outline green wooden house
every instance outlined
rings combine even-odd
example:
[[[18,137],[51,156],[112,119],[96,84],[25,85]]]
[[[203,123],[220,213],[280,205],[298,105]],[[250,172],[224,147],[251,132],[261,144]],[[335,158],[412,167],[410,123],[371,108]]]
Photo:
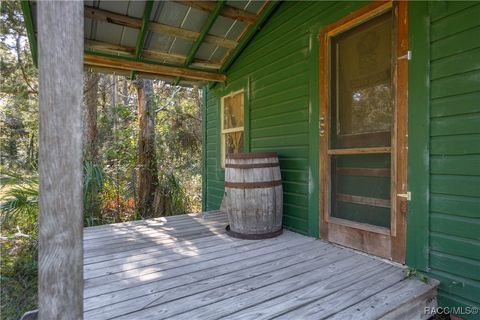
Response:
[[[480,1],[389,2],[347,1],[302,1],[266,2],[246,1],[210,2],[196,1],[152,2],[86,1],[84,11],[84,66],[98,71],[158,78],[186,85],[197,84],[203,86],[203,211],[219,210],[224,192],[224,158],[230,152],[278,152],[284,191],[283,224],[286,229],[407,265],[412,272],[440,280],[438,299],[440,307],[480,308]],[[36,59],[37,3],[24,1],[23,8],[33,54]],[[461,314],[465,319],[479,319],[480,313]]]
[[[275,11],[226,72],[226,83],[205,87],[203,142],[204,210],[219,209],[223,194],[224,172],[221,161],[226,151],[260,152],[275,151],[279,154],[284,190],[284,226],[303,234],[328,240],[398,261],[440,280],[439,301],[444,306],[480,306],[480,2],[409,2],[407,12],[367,3],[368,2],[283,2]],[[382,83],[381,79],[368,78],[386,66],[390,68],[384,78],[392,87],[388,114],[373,115],[376,111],[358,101],[369,85],[352,88],[341,81],[362,82],[357,69],[362,67],[341,59],[369,59],[355,56],[368,52],[368,42],[363,48],[357,40],[370,41],[363,32],[380,24],[389,25],[384,31],[388,49],[372,48],[372,65],[365,70],[364,83]],[[232,108],[243,107],[243,126],[239,132],[224,131],[221,115],[226,106]],[[243,104],[230,102],[232,95],[243,95]],[[389,132],[386,141],[378,136],[380,131]],[[361,114],[360,106],[367,107],[370,113]]]

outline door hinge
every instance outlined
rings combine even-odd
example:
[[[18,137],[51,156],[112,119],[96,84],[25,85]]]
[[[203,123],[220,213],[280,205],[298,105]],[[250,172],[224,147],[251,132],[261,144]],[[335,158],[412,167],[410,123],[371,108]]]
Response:
[[[406,51],[408,52],[404,55],[397,58],[397,60],[401,60],[404,59],[408,60],[412,60],[412,52],[410,51]]]
[[[396,195],[399,197],[406,198],[407,201],[411,201],[411,192],[407,191],[409,192],[398,194]]]

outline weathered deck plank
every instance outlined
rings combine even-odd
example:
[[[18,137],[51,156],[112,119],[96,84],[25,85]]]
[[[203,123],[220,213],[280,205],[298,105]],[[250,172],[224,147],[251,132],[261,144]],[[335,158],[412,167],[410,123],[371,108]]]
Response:
[[[180,267],[173,265],[171,269],[163,270],[160,268],[148,271],[143,271],[141,276],[137,272],[132,272],[125,278],[121,279],[114,277],[99,279],[92,281],[86,280],[84,283],[84,296],[87,297],[117,290],[123,290],[130,287],[135,286],[141,283],[152,282],[161,279],[166,279],[187,274],[191,272],[213,268],[220,266],[225,266],[235,262],[253,258],[266,254],[272,251],[281,250],[300,243],[303,241],[296,239],[291,239],[291,241],[279,242],[273,245],[259,242],[243,246],[243,250],[239,250],[236,255],[232,255],[227,257],[219,257],[215,259],[205,260]]]
[[[92,305],[97,307],[104,304],[99,301],[106,300],[102,302],[115,303],[140,297],[145,301],[154,301],[164,291],[171,289],[177,289],[181,286],[188,285],[193,285],[205,281],[214,281],[212,279],[223,277],[242,277],[243,272],[249,272],[250,268],[254,268],[267,264],[272,264],[275,266],[278,264],[296,263],[296,259],[302,259],[303,253],[312,255],[310,248],[311,243],[309,242],[287,248],[283,247],[279,247],[277,251],[273,251],[267,254],[263,254],[250,258],[238,261],[240,263],[233,263],[219,266],[205,270],[198,270],[189,274],[174,278],[144,284],[127,289],[85,299],[85,306],[86,310],[92,309]],[[302,254],[298,254],[299,250]]]
[[[149,308],[145,314],[146,319],[161,312],[163,317],[168,317],[175,313],[178,308],[178,299],[182,299],[182,305],[191,309],[203,305],[204,301],[198,297],[206,294],[209,299],[222,299],[237,294],[246,290],[253,290],[254,287],[261,286],[274,281],[279,281],[283,278],[313,270],[328,263],[326,259],[336,260],[345,258],[349,254],[332,251],[328,248],[324,248],[324,253],[312,258],[312,250],[306,250],[309,254],[294,260],[289,256],[282,259],[278,258],[265,264],[256,265],[250,268],[244,268],[236,272],[210,278],[192,283],[180,285],[173,288],[144,296],[139,300],[135,300],[140,304],[122,305],[112,310],[115,315],[122,314],[129,314],[142,309]],[[135,318],[141,318],[139,313],[131,315]],[[211,290],[215,290],[215,295],[210,294]],[[254,282],[253,286],[249,283]]]
[[[318,319],[334,317],[344,320],[353,311],[361,316],[354,319],[374,319],[402,312],[401,305],[410,301],[418,304],[420,298],[432,292],[432,287],[411,279],[405,280],[404,268],[328,243],[287,231],[278,238],[256,241],[234,239],[225,235],[224,230],[227,220],[224,214],[216,212],[210,214],[187,215],[89,228],[85,230],[84,289],[84,319],[91,319],[243,319]],[[370,308],[375,303],[379,308]],[[356,308],[362,308],[360,314]]]
[[[148,260],[144,260],[145,263],[126,263],[118,268],[112,268],[110,272],[105,273],[101,272],[97,274],[93,271],[85,275],[85,284],[89,287],[92,282],[94,286],[96,281],[100,281],[104,283],[123,279],[130,278],[133,271],[135,272],[134,277],[143,276],[159,272],[162,272],[162,278],[171,275],[166,271],[173,269],[177,275],[179,267],[185,267],[191,265],[195,268],[199,269],[217,264],[222,264],[231,260],[245,252],[266,248],[264,253],[268,253],[268,250],[274,247],[270,242],[251,242],[247,244],[236,242],[236,246],[223,248],[222,246],[218,250],[200,255],[190,256],[184,256],[183,259],[163,261],[156,259],[152,261]],[[184,271],[189,272],[189,270]]]

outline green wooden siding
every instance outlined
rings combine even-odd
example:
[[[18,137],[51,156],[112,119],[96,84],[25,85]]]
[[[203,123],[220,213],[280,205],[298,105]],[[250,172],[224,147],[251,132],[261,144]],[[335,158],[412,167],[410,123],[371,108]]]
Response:
[[[430,43],[430,161],[429,270],[431,275],[441,280],[439,300],[443,305],[474,305],[480,308],[480,17],[480,3],[476,2],[429,3],[430,23],[429,33]]]
[[[480,18],[480,2],[451,2],[440,1],[436,2],[409,2],[409,44],[414,57],[409,63],[409,150],[408,177],[412,200],[409,205],[407,236],[407,264],[440,280],[439,301],[444,306],[480,306]],[[207,210],[218,209],[223,195],[224,174],[219,161],[219,120],[220,96],[242,88],[248,89],[247,122],[249,128],[245,146],[248,151],[275,151],[279,153],[284,184],[284,226],[304,234],[318,236],[318,160],[318,30],[362,6],[368,2],[283,2],[228,71],[228,84],[211,87],[206,96],[205,124],[204,205]]]
[[[228,71],[229,84],[209,89],[207,103],[206,201],[206,210],[218,209],[223,195],[224,172],[220,169],[219,154],[219,97],[241,87],[240,83],[249,79],[250,92],[249,97],[250,126],[249,151],[255,152],[268,151],[275,151],[279,153],[284,192],[284,226],[304,234],[318,236],[318,158],[311,153],[318,153],[318,138],[314,136],[318,129],[318,81],[312,73],[318,71],[318,45],[316,37],[320,28],[361,7],[367,2],[340,3],[330,2],[284,2],[277,9],[267,23],[246,48]]]

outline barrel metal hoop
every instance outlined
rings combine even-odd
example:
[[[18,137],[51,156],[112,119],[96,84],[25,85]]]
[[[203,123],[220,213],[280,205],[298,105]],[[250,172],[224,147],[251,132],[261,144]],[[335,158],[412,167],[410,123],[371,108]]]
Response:
[[[274,158],[278,157],[278,154],[275,152],[271,152],[273,153],[243,153],[231,154],[227,154],[227,159],[249,159],[268,158]]]
[[[278,167],[280,163],[276,162],[274,163],[264,163],[244,164],[231,164],[229,163],[225,164],[225,168],[245,169],[267,168],[274,167]]]
[[[225,187],[227,188],[240,189],[248,189],[263,188],[267,188],[272,187],[279,186],[283,185],[281,180],[273,180],[275,181],[257,182],[225,182]]]
[[[267,233],[259,234],[247,234],[235,232],[230,229],[230,225],[227,225],[226,230],[227,235],[228,235],[235,238],[251,240],[256,240],[272,238],[281,235],[283,231],[282,227],[277,231]]]

